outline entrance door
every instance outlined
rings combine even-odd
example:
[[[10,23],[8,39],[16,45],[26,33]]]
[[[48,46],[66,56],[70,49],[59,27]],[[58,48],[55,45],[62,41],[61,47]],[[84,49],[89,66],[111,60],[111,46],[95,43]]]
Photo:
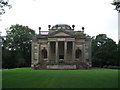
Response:
[[[59,43],[58,41],[58,45],[59,51],[58,49],[59,53],[58,51],[59,60],[59,63],[63,63],[64,61],[64,41],[60,41]]]
[[[64,59],[64,55],[59,55],[59,59]]]
[[[64,59],[64,41],[62,41],[58,42],[59,53],[58,51],[59,55],[58,54],[59,58],[60,59]]]

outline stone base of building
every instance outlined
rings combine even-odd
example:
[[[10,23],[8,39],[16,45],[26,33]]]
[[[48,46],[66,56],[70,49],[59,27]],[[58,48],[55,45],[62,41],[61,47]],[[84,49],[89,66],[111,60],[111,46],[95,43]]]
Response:
[[[63,64],[56,64],[58,63],[54,64],[45,64],[41,63],[43,64],[40,63],[33,66],[34,69],[39,70],[45,70],[43,69],[52,70],[69,70],[82,69],[88,69],[92,66],[85,63],[80,62],[82,63],[72,64],[67,64],[61,63]]]
[[[71,70],[74,69],[72,70],[76,69],[76,65],[47,65],[47,67],[45,68],[50,69],[63,70],[68,70],[69,69]]]

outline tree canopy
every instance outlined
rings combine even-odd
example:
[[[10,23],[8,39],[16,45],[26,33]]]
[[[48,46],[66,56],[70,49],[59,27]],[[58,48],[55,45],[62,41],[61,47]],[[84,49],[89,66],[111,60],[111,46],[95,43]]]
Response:
[[[24,26],[17,24],[15,25],[13,25],[6,31],[7,33],[6,37],[3,40],[3,62],[4,65],[2,66],[6,65],[4,63],[9,62],[18,67],[21,66],[30,66],[31,60],[30,61],[31,57],[31,46],[32,38],[35,34],[34,30],[30,29],[28,26]]]
[[[5,12],[5,7],[7,7],[11,8],[11,5],[10,5],[8,0],[7,1],[3,0],[0,0],[0,15],[4,14]]]
[[[117,47],[116,42],[115,42],[111,39],[106,36],[106,34],[101,34],[97,35],[95,39],[92,40],[92,56],[93,66],[97,66],[102,67],[105,65],[117,65],[118,64],[117,60],[118,62],[117,57]]]

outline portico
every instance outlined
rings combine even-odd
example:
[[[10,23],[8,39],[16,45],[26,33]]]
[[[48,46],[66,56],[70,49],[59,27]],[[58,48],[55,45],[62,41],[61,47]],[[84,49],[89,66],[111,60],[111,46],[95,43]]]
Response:
[[[66,62],[71,62],[75,60],[75,56],[74,58],[75,54],[75,50],[74,49],[75,43],[75,39],[73,38],[57,38],[56,40],[54,39],[55,40],[49,39],[48,40],[48,48],[49,46],[48,55],[48,62],[59,62],[60,59],[63,59],[65,63]]]

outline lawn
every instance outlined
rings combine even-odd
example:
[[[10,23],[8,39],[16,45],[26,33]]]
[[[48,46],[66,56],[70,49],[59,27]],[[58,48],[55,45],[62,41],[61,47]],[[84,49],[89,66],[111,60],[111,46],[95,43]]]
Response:
[[[3,84],[2,82],[3,88],[117,88],[118,86],[118,70],[110,69],[99,69],[81,70],[34,70],[30,68],[18,68],[14,69],[5,69],[1,72],[3,72]]]

